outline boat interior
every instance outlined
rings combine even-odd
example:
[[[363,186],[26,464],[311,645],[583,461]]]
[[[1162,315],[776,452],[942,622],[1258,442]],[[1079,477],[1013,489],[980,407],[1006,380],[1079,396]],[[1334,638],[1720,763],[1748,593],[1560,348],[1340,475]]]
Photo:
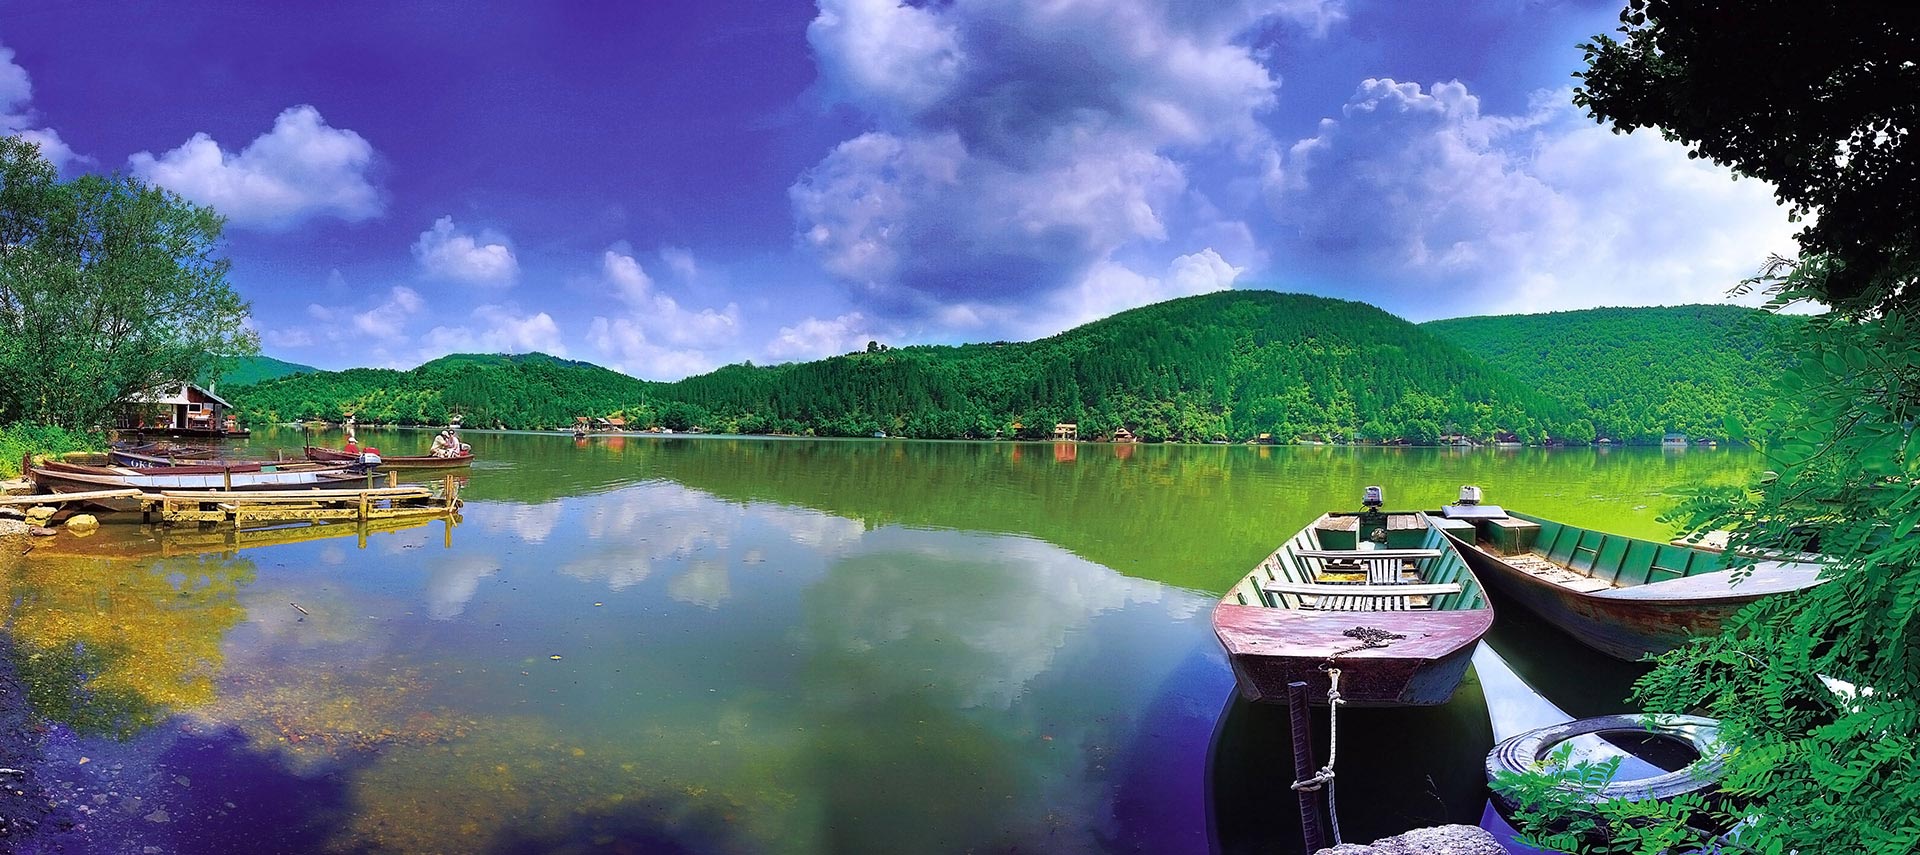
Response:
[[[1227,603],[1309,611],[1409,611],[1473,609],[1486,606],[1485,595],[1454,548],[1423,513],[1326,513],[1271,554],[1226,594]]]
[[[1720,571],[1726,568],[1726,559],[1719,553],[1585,529],[1485,505],[1454,505],[1430,515],[1438,526],[1512,567],[1533,576],[1584,594],[1668,581]]]

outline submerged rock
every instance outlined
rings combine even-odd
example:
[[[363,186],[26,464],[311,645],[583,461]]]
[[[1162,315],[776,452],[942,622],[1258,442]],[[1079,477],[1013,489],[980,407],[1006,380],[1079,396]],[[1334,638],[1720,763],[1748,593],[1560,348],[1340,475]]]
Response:
[[[23,538],[28,535],[31,527],[19,520],[7,518],[0,518],[0,540]]]
[[[54,516],[57,511],[55,507],[44,505],[36,505],[27,510],[25,516],[27,522],[32,525],[43,525]]]
[[[66,528],[73,533],[80,535],[90,534],[96,531],[100,525],[97,518],[90,514],[78,514],[68,519],[65,523]]]
[[[1385,838],[1368,845],[1350,843],[1319,850],[1315,855],[1508,855],[1507,850],[1496,841],[1491,834],[1478,827],[1454,824],[1413,830],[1397,836]]]

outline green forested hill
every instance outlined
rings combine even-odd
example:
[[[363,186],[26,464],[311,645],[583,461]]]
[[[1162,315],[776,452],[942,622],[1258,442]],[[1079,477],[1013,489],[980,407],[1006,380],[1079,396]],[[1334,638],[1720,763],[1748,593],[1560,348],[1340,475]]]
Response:
[[[1034,342],[888,348],[778,366],[734,365],[674,383],[649,383],[592,365],[543,355],[450,355],[408,371],[367,369],[288,376],[230,390],[251,420],[338,419],[350,411],[364,422],[434,424],[458,412],[471,427],[564,428],[578,415],[625,415],[632,424],[733,432],[863,436],[876,431],[912,437],[1050,436],[1054,422],[1076,422],[1083,437],[1107,436],[1122,426],[1144,439],[1309,438],[1430,443],[1451,432],[1486,439],[1508,431],[1524,439],[1656,441],[1668,429],[1718,437],[1729,413],[1748,422],[1764,405],[1764,382],[1779,359],[1774,337],[1799,321],[1728,306],[1591,310],[1544,315],[1467,318],[1416,326],[1363,303],[1265,291],[1239,291],[1181,299],[1136,309]]]
[[[1103,435],[1123,426],[1145,439],[1243,439],[1267,432],[1282,440],[1309,437],[1433,442],[1448,431],[1488,437],[1507,430],[1529,439],[1588,437],[1591,429],[1565,407],[1418,327],[1367,304],[1268,291],[1240,291],[1178,299],[1117,314],[1049,338],[1027,343],[905,347],[771,367],[736,366],[660,387],[659,398],[693,405],[719,423],[750,432],[811,430],[836,435],[862,435],[876,430],[912,437],[992,436],[1013,430],[1030,437],[1050,436],[1054,422],[1076,422],[1083,436]]]
[[[587,363],[564,360],[544,355],[453,354],[405,371],[386,369],[358,369],[287,376],[236,388],[227,393],[250,421],[286,421],[310,418],[339,420],[349,413],[366,423],[439,424],[458,413],[469,427],[533,428],[570,425],[577,414],[603,415],[644,401],[652,384]]]
[[[1728,416],[1748,425],[1769,405],[1769,378],[1779,375],[1783,338],[1804,320],[1725,304],[1672,307],[1614,308],[1529,315],[1472,317],[1428,322],[1422,328],[1457,344],[1519,380],[1589,413],[1600,434],[1624,441],[1656,441],[1668,430],[1699,437],[1723,437]]]
[[[209,378],[224,386],[239,386],[290,375],[315,372],[320,370],[311,366],[289,362],[262,355],[233,360],[221,370],[217,378],[202,377],[200,382],[204,385]]]

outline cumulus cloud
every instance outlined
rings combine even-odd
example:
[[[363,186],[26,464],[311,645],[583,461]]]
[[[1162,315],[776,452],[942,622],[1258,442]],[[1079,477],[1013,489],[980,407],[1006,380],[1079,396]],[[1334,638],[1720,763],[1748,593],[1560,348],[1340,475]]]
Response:
[[[429,359],[455,352],[518,353],[538,352],[558,356],[568,355],[565,340],[555,319],[546,312],[524,313],[514,305],[482,304],[471,312],[472,325],[435,326],[421,336],[422,358]]]
[[[380,304],[366,311],[353,315],[352,326],[359,334],[380,341],[396,341],[405,338],[405,328],[409,320],[424,309],[425,301],[418,292],[405,286],[394,286]],[[310,315],[317,309],[331,318],[332,312],[316,304],[309,307]]]
[[[1450,301],[1507,313],[1612,305],[1717,301],[1771,252],[1791,252],[1793,231],[1765,183],[1733,180],[1722,167],[1687,158],[1684,149],[1653,134],[1616,135],[1580,116],[1565,91],[1539,93],[1528,111],[1518,115],[1487,115],[1467,86],[1453,81],[1422,87],[1389,79],[1365,80],[1337,117],[1322,121],[1315,136],[1299,141],[1266,174],[1276,219],[1291,228],[1296,245],[1316,256],[1378,273],[1382,291],[1362,296],[1416,317],[1445,313],[1431,296],[1443,288]]]
[[[35,144],[43,156],[57,168],[64,168],[67,164],[87,159],[77,155],[52,128],[35,128],[35,114],[31,108],[32,94],[31,78],[23,67],[14,62],[14,50],[0,45],[0,136],[16,136]]]
[[[876,127],[842,143],[789,189],[800,244],[815,251],[828,272],[860,289],[878,311],[899,317],[940,318],[961,303],[983,304],[958,316],[985,317],[1009,306],[1071,289],[1121,256],[1165,259],[1197,253],[1208,245],[1188,241],[1216,224],[1190,162],[1198,151],[1254,165],[1271,144],[1259,116],[1275,103],[1278,83],[1249,41],[1280,22],[1321,33],[1344,15],[1338,4],[1302,0],[1170,5],[1114,0],[1043,4],[998,0],[912,5],[884,0],[823,0],[808,33],[826,94],[869,115]]]
[[[271,130],[236,153],[226,151],[206,133],[198,133],[180,146],[157,156],[144,151],[129,157],[129,169],[134,175],[216,209],[237,227],[281,231],[323,216],[357,223],[381,215],[385,202],[370,176],[375,160],[374,147],[354,131],[329,127],[316,108],[299,104],[280,113]]]
[[[458,227],[451,216],[442,216],[412,245],[412,252],[422,272],[431,278],[485,287],[507,287],[513,284],[519,273],[518,263],[506,237],[491,233],[471,234]]]
[[[722,363],[714,354],[728,347],[737,339],[741,322],[739,307],[732,302],[721,308],[689,309],[660,289],[635,256],[621,246],[603,252],[599,284],[616,297],[628,314],[595,317],[589,325],[587,340],[616,370],[656,379],[673,379],[709,370]],[[684,278],[696,270],[690,252],[669,249],[661,251],[662,260]]]
[[[860,312],[850,312],[831,319],[807,318],[791,326],[781,327],[772,341],[766,347],[766,353],[776,361],[804,361],[863,349],[866,342],[882,338],[868,318]]]

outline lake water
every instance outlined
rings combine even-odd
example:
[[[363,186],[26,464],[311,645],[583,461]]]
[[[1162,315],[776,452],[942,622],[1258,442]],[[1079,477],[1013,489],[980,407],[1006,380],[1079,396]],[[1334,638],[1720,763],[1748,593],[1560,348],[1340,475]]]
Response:
[[[1487,450],[1133,446],[530,435],[468,433],[477,454],[460,520],[279,535],[172,532],[117,521],[85,541],[64,533],[3,571],[14,665],[43,724],[36,780],[59,804],[38,847],[67,852],[697,852],[754,853],[1117,852],[1287,852],[1297,849],[1283,711],[1241,705],[1209,624],[1210,607],[1231,580],[1324,510],[1354,508],[1365,485],[1382,484],[1392,507],[1437,507],[1472,482],[1494,503],[1629,534],[1665,538],[1656,517],[1689,487],[1737,482],[1762,465],[1754,453],[1729,450]],[[1348,839],[1366,839],[1430,821],[1481,817],[1480,758],[1491,745],[1486,698],[1472,679],[1445,708],[1343,712],[1339,802]],[[1491,641],[1526,679],[1576,716],[1620,711],[1637,667],[1592,654],[1507,607]],[[362,439],[393,454],[422,452],[430,433],[363,431]],[[301,444],[299,432],[265,430],[235,452],[261,458]]]

